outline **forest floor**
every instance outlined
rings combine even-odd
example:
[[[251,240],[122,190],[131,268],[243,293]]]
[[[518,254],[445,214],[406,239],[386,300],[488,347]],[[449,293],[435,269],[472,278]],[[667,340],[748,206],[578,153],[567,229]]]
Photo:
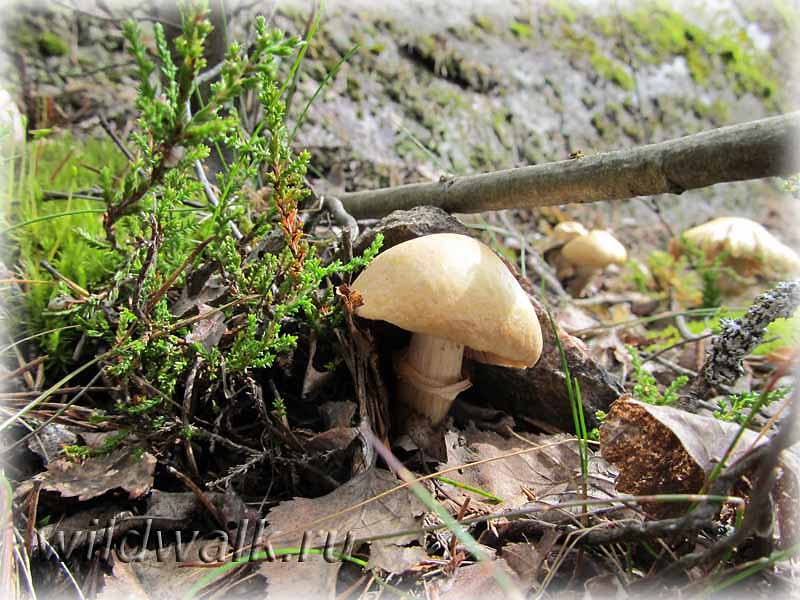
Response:
[[[245,163],[217,135],[205,167],[209,186],[198,185],[190,130],[159,130],[158,111],[173,102],[166,82],[147,103],[121,24],[123,15],[140,20],[143,54],[164,63],[153,22],[161,18],[171,42],[179,15],[152,2],[113,6],[85,0],[10,12],[4,18],[4,78],[27,119],[28,137],[6,171],[2,267],[4,339],[0,397],[4,479],[0,591],[29,597],[180,598],[200,596],[362,598],[378,595],[435,598],[729,594],[790,595],[797,591],[799,461],[790,424],[798,408],[795,376],[800,330],[800,282],[697,252],[670,253],[667,245],[683,231],[721,215],[753,218],[789,246],[800,245],[797,181],[777,179],[730,183],[673,196],[463,215],[423,207],[355,224],[328,208],[323,196],[575,158],[659,141],[797,109],[791,54],[800,14],[791,4],[625,5],[614,9],[579,3],[426,3],[377,7],[372,2],[331,2],[321,19],[302,2],[264,10],[247,2],[232,8],[206,43],[212,68],[231,39],[252,42],[254,14],[265,11],[270,25],[310,41],[302,62],[282,61],[271,76],[287,83],[276,101],[255,83],[235,99],[238,120],[249,134],[263,117],[276,148],[236,150],[268,166],[248,178],[231,172]],[[407,424],[395,407],[394,355],[408,343],[407,331],[356,317],[355,276],[377,252],[435,232],[478,237],[503,259],[535,306],[545,345],[537,365],[525,370],[464,361],[471,387],[459,396],[443,426]],[[571,220],[612,232],[627,249],[628,260],[594,274],[585,287],[560,262],[555,226]],[[196,117],[215,92],[202,82],[189,110]],[[160,172],[167,173],[137,196],[138,174]],[[200,533],[201,541],[182,549],[180,534]],[[299,149],[310,150],[307,177],[293,177],[305,164]],[[108,209],[130,200],[137,212]],[[734,375],[718,367],[728,357]],[[215,196],[225,211],[207,207]]]

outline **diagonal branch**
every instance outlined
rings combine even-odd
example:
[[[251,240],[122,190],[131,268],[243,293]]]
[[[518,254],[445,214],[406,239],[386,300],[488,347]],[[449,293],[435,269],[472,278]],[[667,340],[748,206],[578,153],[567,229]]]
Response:
[[[629,198],[667,193],[674,194],[719,183],[788,175],[800,171],[800,153],[795,152],[796,141],[800,138],[800,111],[764,119],[720,128],[654,144],[563,161],[476,175],[445,179],[438,182],[414,184],[368,191],[351,192],[339,196],[345,210],[357,218],[381,217],[395,210],[432,204],[449,212],[469,213],[512,208],[528,208]]]

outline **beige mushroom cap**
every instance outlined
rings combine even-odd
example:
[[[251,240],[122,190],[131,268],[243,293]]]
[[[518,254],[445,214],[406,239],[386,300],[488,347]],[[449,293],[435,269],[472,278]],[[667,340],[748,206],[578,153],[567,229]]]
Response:
[[[569,263],[578,267],[584,267],[600,269],[612,264],[623,264],[627,259],[627,253],[625,248],[615,237],[605,230],[592,230],[586,235],[574,238],[561,249],[562,255]]]
[[[577,237],[587,235],[588,231],[581,223],[574,221],[563,221],[554,227],[552,237],[555,242],[564,243],[569,241]]]
[[[487,363],[520,368],[532,366],[539,359],[542,348],[542,335],[536,312],[529,298],[502,260],[486,245],[468,236],[444,233],[425,236],[401,243],[378,255],[356,279],[350,288],[362,296],[363,304],[356,309],[356,314],[367,319],[383,320],[409,331],[447,339],[473,349],[472,358]]]
[[[681,238],[688,240],[700,248],[711,260],[723,252],[727,253],[729,264],[746,273],[767,273],[774,274],[800,272],[800,257],[789,247],[778,240],[761,225],[747,218],[735,217],[720,217],[683,232],[681,236],[670,241],[669,249],[675,257],[683,252],[683,244]]]

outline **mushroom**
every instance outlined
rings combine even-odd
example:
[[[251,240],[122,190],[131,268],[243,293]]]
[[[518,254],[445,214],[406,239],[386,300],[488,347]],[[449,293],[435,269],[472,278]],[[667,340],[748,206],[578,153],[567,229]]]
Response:
[[[574,271],[571,265],[565,261],[561,253],[563,246],[574,238],[588,234],[588,230],[580,223],[575,221],[564,221],[557,224],[553,229],[551,234],[547,239],[545,245],[542,250],[544,260],[553,267],[559,280],[563,280],[572,275]]]
[[[457,395],[472,385],[462,374],[462,360],[466,349],[472,359],[486,363],[524,369],[536,363],[542,351],[542,335],[536,312],[529,298],[502,260],[483,243],[466,235],[443,233],[424,236],[401,243],[378,255],[353,282],[351,289],[359,295],[361,303],[355,310],[357,315],[367,319],[386,321],[413,333],[408,348],[395,356],[394,367],[398,382],[398,397],[401,402],[437,425],[443,420]]]
[[[564,221],[555,226],[552,236],[553,242],[562,244],[568,242],[577,237],[583,236],[588,234],[588,230],[580,223],[575,221]]]
[[[723,263],[741,275],[748,276],[759,274],[769,276],[775,276],[800,272],[800,257],[789,247],[778,240],[761,225],[749,219],[740,217],[719,217],[684,232],[678,237],[672,239],[669,244],[670,253],[676,258],[686,251],[686,241],[698,247],[711,260],[724,253]]]
[[[588,234],[576,237],[565,244],[561,251],[561,257],[568,264],[574,268],[574,278],[569,282],[568,290],[575,295],[580,295],[590,280],[595,274],[611,264],[624,264],[627,259],[627,253],[625,248],[610,232],[603,230],[592,230]]]

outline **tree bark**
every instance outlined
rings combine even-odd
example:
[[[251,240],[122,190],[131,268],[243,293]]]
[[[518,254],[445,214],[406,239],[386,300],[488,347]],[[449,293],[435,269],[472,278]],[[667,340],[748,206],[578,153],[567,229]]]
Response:
[[[437,206],[449,212],[467,213],[514,208],[528,208],[629,198],[667,193],[675,194],[720,183],[776,176],[786,176],[800,171],[800,157],[796,151],[797,141],[800,137],[800,111],[721,128],[650,145],[539,165],[389,188],[347,193],[339,196],[345,209],[356,218],[377,218],[399,209],[408,209],[421,205]]]

